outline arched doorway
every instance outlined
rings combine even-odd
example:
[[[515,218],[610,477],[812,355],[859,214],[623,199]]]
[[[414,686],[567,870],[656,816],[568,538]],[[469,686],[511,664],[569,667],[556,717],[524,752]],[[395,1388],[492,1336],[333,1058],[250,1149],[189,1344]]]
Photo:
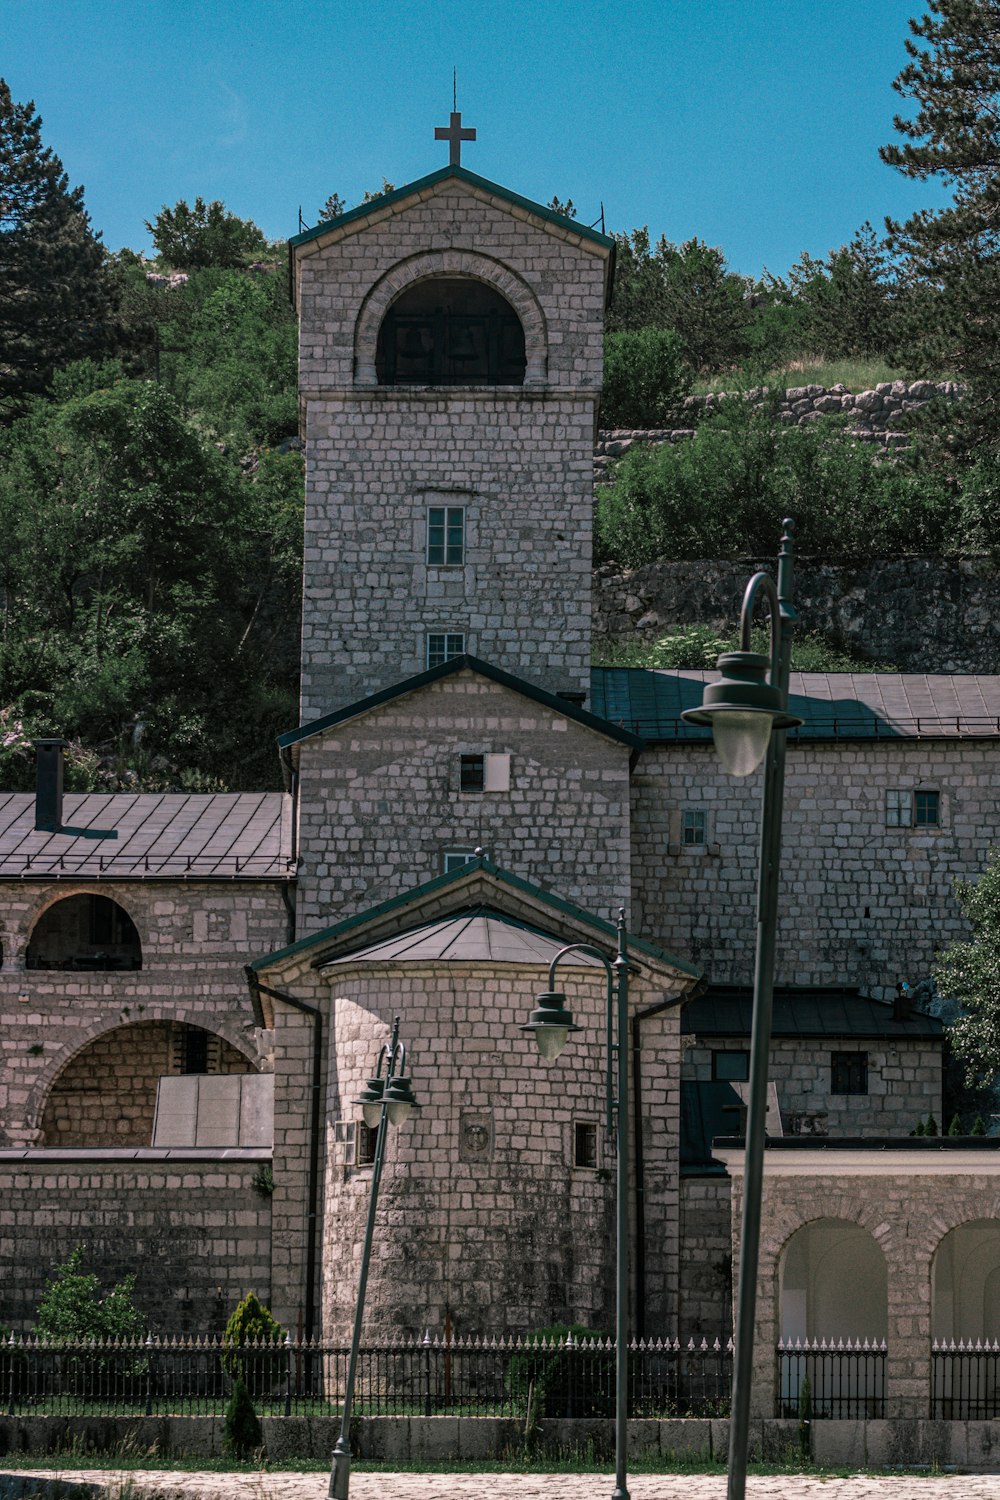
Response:
[[[376,372],[379,385],[520,385],[525,382],[525,334],[517,313],[500,293],[491,286],[467,276],[431,276],[415,283],[400,294],[387,310],[379,329],[376,353]]]
[[[26,968],[31,969],[86,971],[134,971],[142,968],[141,942],[135,925],[127,911],[109,896],[96,893],[81,893],[57,900],[42,913],[32,930],[26,953]]]
[[[794,1416],[804,1378],[809,1377],[814,1414],[844,1417],[880,1414],[884,1397],[884,1364],[880,1353],[868,1354],[865,1344],[880,1351],[888,1333],[888,1276],[884,1252],[869,1232],[852,1221],[829,1218],[809,1222],[793,1234],[784,1248],[779,1268],[779,1329],[783,1352],[780,1364],[780,1409]]]
[[[46,1147],[111,1147],[150,1146],[159,1078],[181,1074],[242,1074],[256,1072],[252,1063],[222,1037],[198,1027],[168,1020],[129,1024],[101,1034],[75,1055],[55,1079],[44,1104],[39,1145]]]
[[[998,1366],[1000,1331],[1000,1220],[982,1219],[959,1224],[942,1238],[935,1252],[931,1270],[932,1310],[932,1414],[939,1419],[994,1420],[1000,1413],[1000,1384]]]

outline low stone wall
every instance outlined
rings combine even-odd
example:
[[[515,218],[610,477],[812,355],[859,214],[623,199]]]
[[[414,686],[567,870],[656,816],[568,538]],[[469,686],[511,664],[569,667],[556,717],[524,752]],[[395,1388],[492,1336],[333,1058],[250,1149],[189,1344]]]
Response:
[[[796,562],[795,599],[802,631],[817,631],[873,661],[891,661],[901,672],[994,673],[1000,666],[1000,567],[989,557],[954,558],[928,557],[848,559],[805,557]],[[705,623],[722,634],[735,635],[745,583],[755,567],[774,568],[773,558],[655,562],[630,571],[609,563],[596,569],[593,582],[593,624],[595,644],[636,639],[653,642],[682,624]]]
[[[254,1174],[270,1160],[270,1152],[246,1150],[219,1157],[205,1152],[198,1158],[149,1149],[142,1152],[65,1153],[0,1153],[0,1324],[22,1334],[30,1331],[45,1282],[78,1244],[84,1247],[85,1271],[97,1273],[105,1289],[128,1273],[136,1273],[135,1300],[154,1330],[166,1328],[175,1333],[219,1334],[239,1300],[252,1288],[266,1302],[271,1292],[270,1199],[253,1189]]]
[[[961,399],[963,388],[955,381],[898,380],[879,383],[872,389],[852,394],[843,383],[827,387],[815,384],[789,388],[778,395],[775,420],[783,426],[807,426],[826,417],[847,417],[847,433],[856,439],[892,448],[908,443],[906,428],[909,416],[935,398]],[[613,463],[634,447],[678,442],[693,436],[700,420],[727,401],[743,399],[759,407],[774,395],[761,386],[744,393],[720,393],[687,397],[683,403],[683,416],[676,427],[655,429],[612,429],[599,431],[594,461],[595,482],[608,482]]]

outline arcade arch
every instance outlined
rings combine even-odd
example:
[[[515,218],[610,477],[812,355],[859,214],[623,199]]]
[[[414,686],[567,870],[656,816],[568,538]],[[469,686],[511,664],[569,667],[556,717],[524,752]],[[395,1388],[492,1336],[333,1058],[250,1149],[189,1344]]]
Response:
[[[82,892],[59,898],[46,907],[33,926],[26,949],[25,964],[27,969],[91,971],[134,971],[142,968],[142,950],[140,936],[131,916],[119,903],[108,896],[97,892]]]

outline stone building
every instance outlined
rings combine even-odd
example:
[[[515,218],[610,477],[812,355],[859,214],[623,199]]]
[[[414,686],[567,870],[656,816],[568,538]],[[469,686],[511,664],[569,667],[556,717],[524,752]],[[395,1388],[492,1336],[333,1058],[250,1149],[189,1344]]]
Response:
[[[382,1240],[368,1291],[371,1332],[516,1332],[566,1319],[611,1327],[614,1169],[603,1135],[605,970],[578,954],[560,970],[581,1030],[556,1064],[541,1065],[522,1029],[563,945],[614,946],[617,908],[626,907],[636,974],[631,988],[633,1327],[649,1335],[727,1332],[731,1250],[740,1192],[739,1131],[754,927],[758,786],[725,777],[704,735],[679,719],[700,698],[704,674],[590,669],[591,469],[613,241],[454,165],[296,237],[290,254],[301,327],[301,398],[307,461],[301,721],[278,741],[288,792],[255,796],[98,797],[0,796],[1,907],[0,1322],[28,1327],[43,1273],[82,1241],[104,1271],[138,1270],[140,1299],[162,1331],[213,1328],[251,1284],[290,1328],[340,1339],[349,1325],[373,1148],[356,1099],[398,1014],[421,1110],[392,1139],[383,1182]],[[898,1003],[898,985],[926,977],[936,949],[962,932],[951,881],[977,875],[999,833],[1000,678],[813,676],[792,682],[804,727],[789,739],[776,1034],[761,1362],[785,1333],[812,1335],[848,1316],[831,1289],[831,1265],[866,1284],[850,1325],[895,1342],[887,1389],[903,1415],[924,1397],[932,1328],[1000,1330],[993,1146],[906,1145],[914,1121],[941,1108],[940,1023]],[[918,1287],[889,1294],[885,1266],[903,1263],[919,1217]],[[976,1260],[977,1306],[956,1291],[970,1255]],[[760,1411],[783,1399],[761,1363]],[[888,1184],[876,1203],[864,1181],[879,1168]]]

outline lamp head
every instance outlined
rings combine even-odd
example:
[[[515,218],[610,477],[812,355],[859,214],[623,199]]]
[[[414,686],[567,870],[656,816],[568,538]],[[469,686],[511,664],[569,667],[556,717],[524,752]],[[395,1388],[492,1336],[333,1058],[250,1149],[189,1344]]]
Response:
[[[408,1076],[401,1074],[388,1079],[384,1095],[389,1122],[394,1125],[402,1124],[410,1114],[412,1110],[421,1108],[412,1090],[411,1080]]]
[[[766,753],[772,729],[798,727],[804,720],[787,712],[779,689],[768,680],[770,658],[759,653],[738,650],[718,657],[719,681],[705,685],[701,708],[683,711],[681,716],[686,722],[712,728],[716,750],[726,769],[736,776],[748,776],[760,765]]]
[[[546,1061],[554,1061],[563,1049],[570,1033],[582,1029],[573,1022],[572,1016],[566,1005],[566,995],[559,992],[545,992],[536,996],[536,1008],[532,1011],[529,1021],[519,1029],[534,1033],[540,1056]]]
[[[385,1080],[380,1077],[370,1078],[358,1097],[354,1102],[361,1105],[364,1122],[371,1130],[379,1125],[381,1118],[383,1098],[385,1087]]]

